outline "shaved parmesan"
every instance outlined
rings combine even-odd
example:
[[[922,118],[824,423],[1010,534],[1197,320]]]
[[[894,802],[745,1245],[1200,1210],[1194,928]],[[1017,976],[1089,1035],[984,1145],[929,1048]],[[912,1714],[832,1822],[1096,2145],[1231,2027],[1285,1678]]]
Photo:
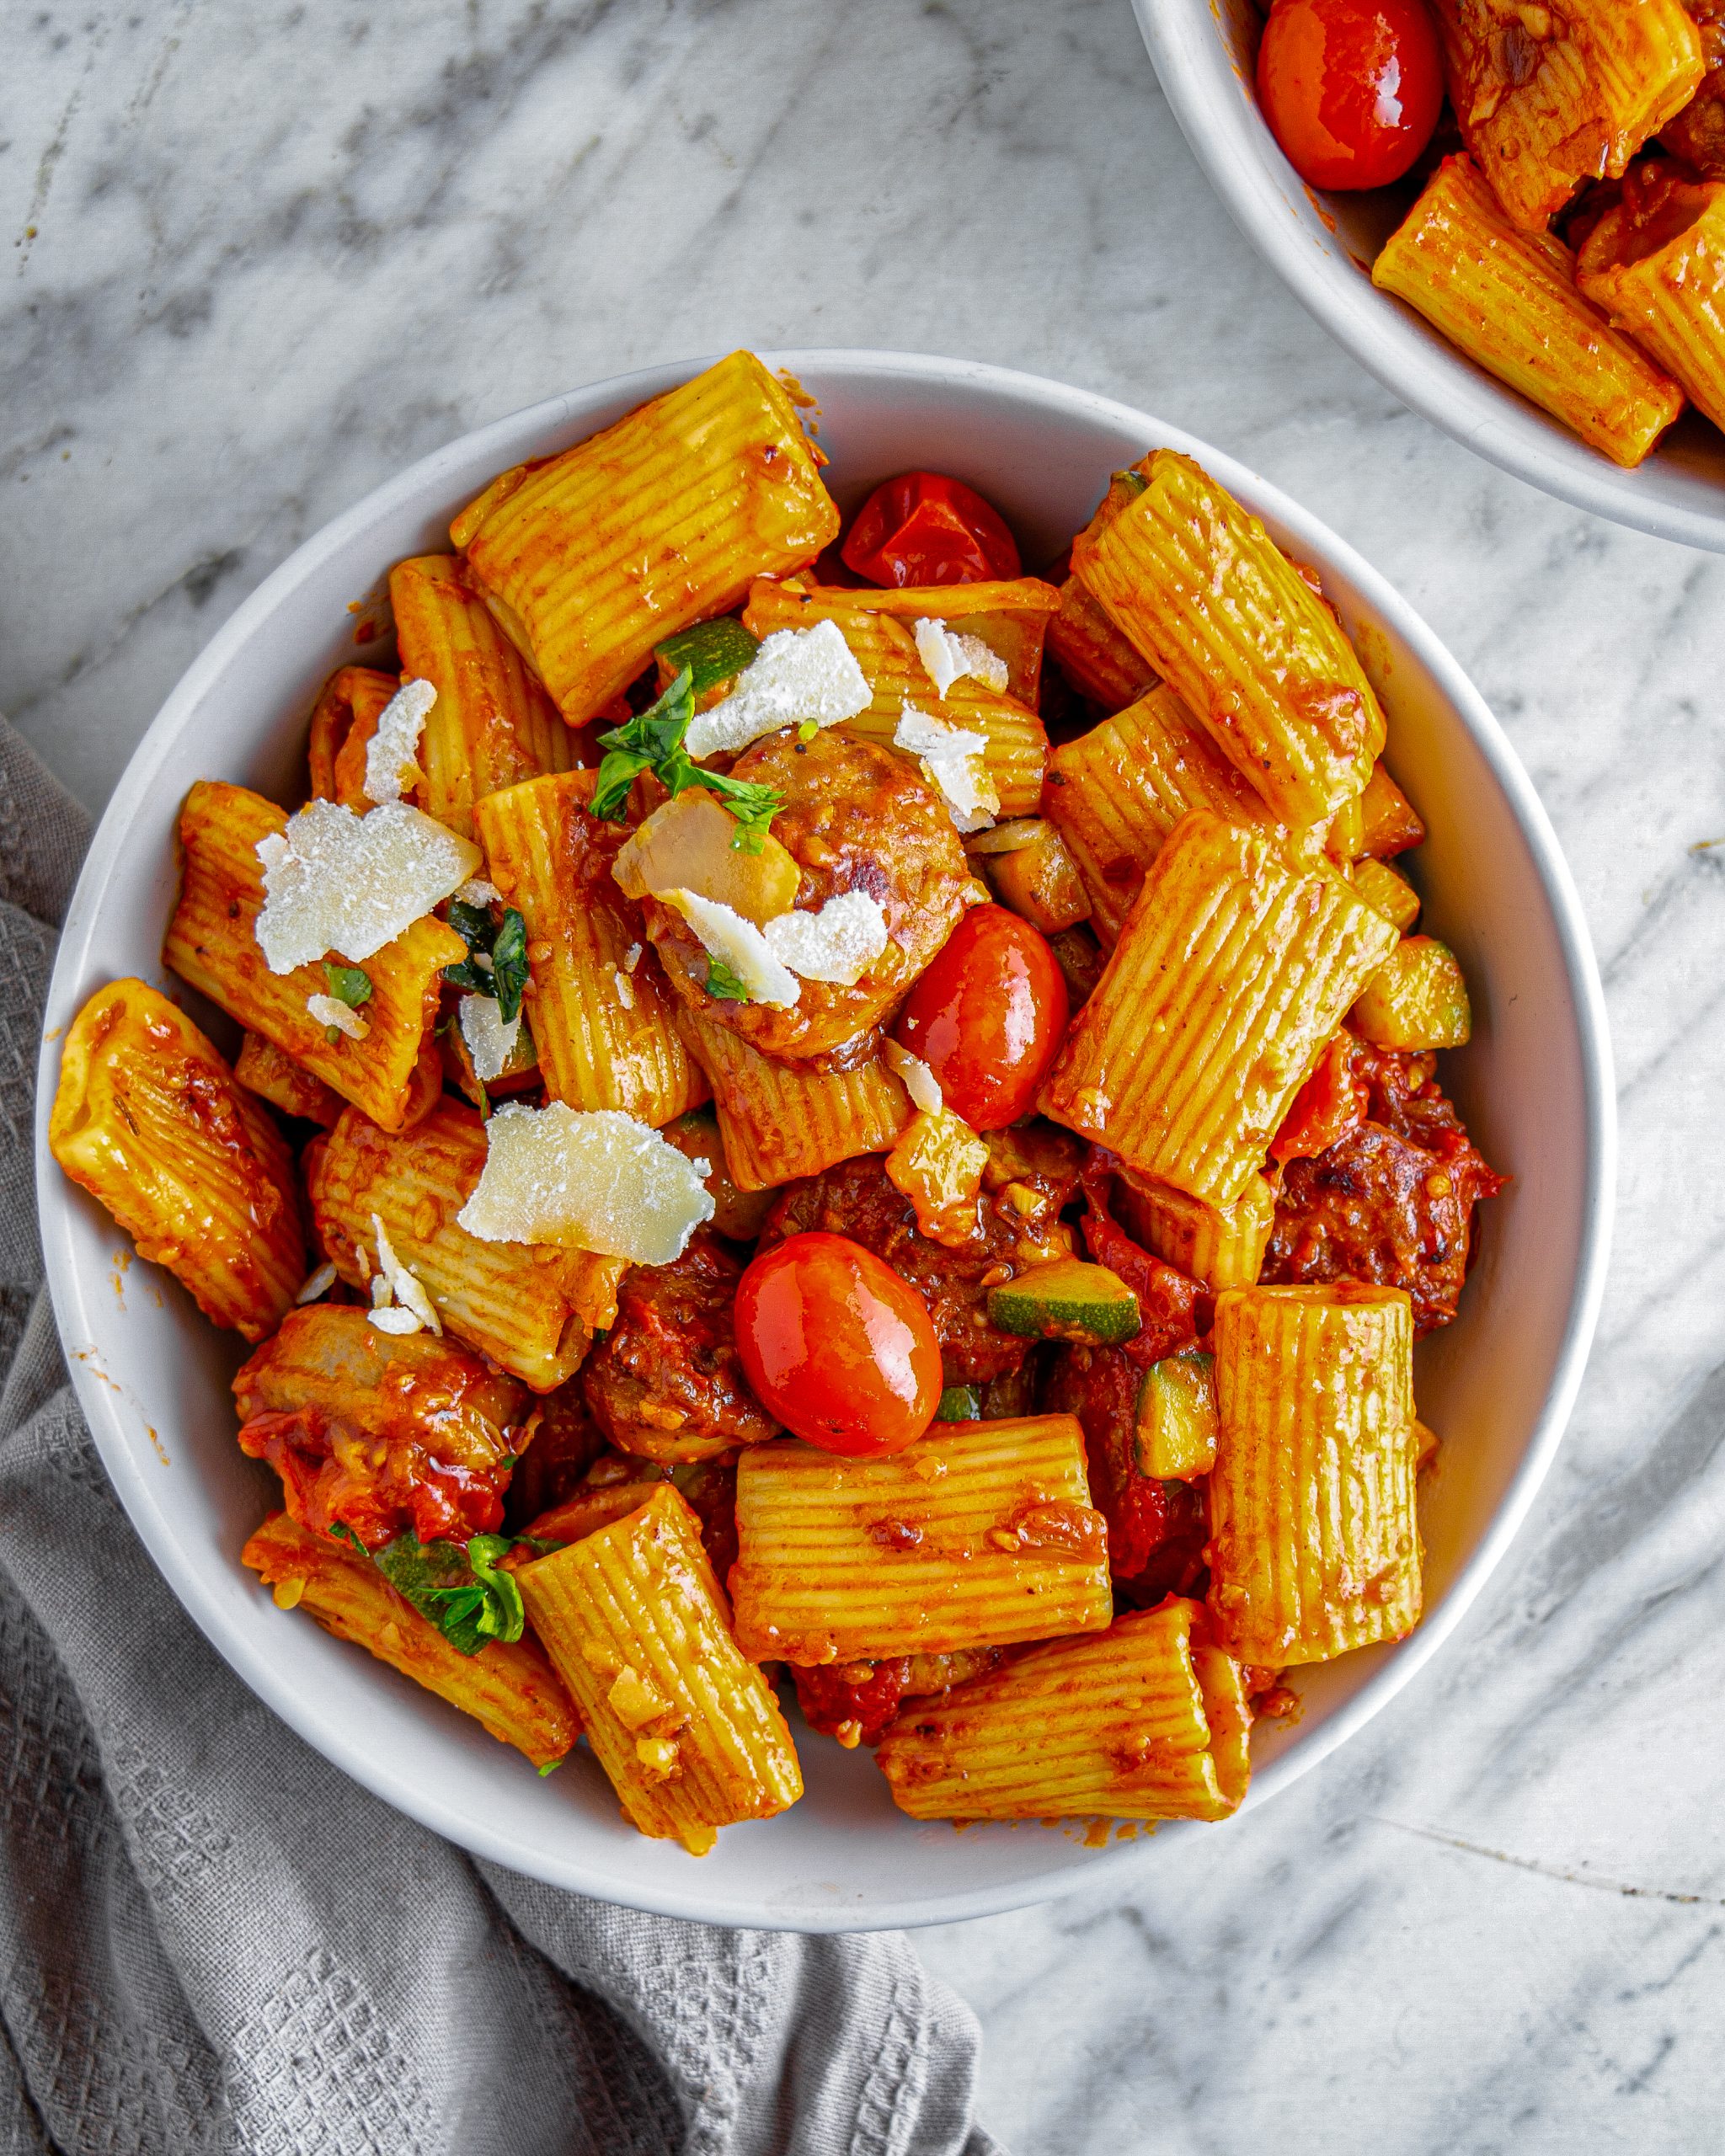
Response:
[[[635,1006],[633,986],[629,976],[620,969],[614,969],[612,977],[618,999],[624,1009],[633,1011]]]
[[[773,956],[802,978],[848,986],[854,985],[885,948],[888,936],[885,918],[879,903],[868,894],[854,889],[831,896],[819,910],[790,910],[767,921],[762,933]]]
[[[983,760],[987,744],[986,738],[923,713],[905,700],[894,738],[895,745],[920,758],[924,774],[945,798],[955,826],[963,834],[986,828],[999,808],[1000,800]]]
[[[868,683],[836,623],[828,619],[805,629],[783,629],[766,636],[755,658],[740,675],[731,694],[692,719],[684,742],[688,755],[697,761],[722,751],[734,751],[761,736],[800,723],[825,727],[859,715],[873,700]]]
[[[355,1041],[362,1041],[369,1036],[370,1025],[357,1011],[339,999],[328,994],[318,993],[308,996],[306,1006],[307,1012],[315,1022],[326,1027],[334,1027]]]
[[[482,878],[470,878],[452,894],[454,899],[470,905],[482,905],[502,902],[503,894],[495,885]]]
[[[617,1110],[581,1112],[554,1101],[539,1110],[513,1102],[498,1109],[486,1123],[487,1155],[478,1183],[457,1218],[459,1226],[483,1241],[561,1245],[622,1257],[643,1265],[666,1265],[682,1254],[696,1227],[713,1216],[714,1202],[688,1159],[648,1125]]]
[[[521,1015],[505,1023],[501,1020],[499,1004],[494,997],[471,993],[462,997],[458,1008],[458,1022],[477,1079],[487,1084],[502,1076],[518,1043],[521,1032]]]
[[[366,750],[363,791],[374,804],[400,801],[403,790],[423,776],[416,760],[427,717],[436,701],[436,689],[428,680],[406,680],[382,712]]]
[[[883,1044],[883,1054],[889,1069],[901,1080],[915,1107],[925,1113],[937,1117],[944,1111],[943,1092],[929,1065],[889,1038]]]
[[[762,931],[729,906],[685,889],[662,893],[662,900],[683,915],[710,955],[725,965],[746,988],[750,1001],[782,1008],[796,1004],[801,993],[798,981],[775,954]]]
[[[413,1272],[398,1259],[391,1245],[379,1214],[372,1213],[371,1223],[381,1275],[397,1303],[413,1314],[419,1322],[435,1334],[442,1334],[442,1326],[429,1295]]]
[[[336,1268],[333,1262],[326,1261],[314,1270],[306,1279],[296,1294],[295,1300],[296,1305],[304,1305],[320,1299],[333,1287],[337,1278]]]
[[[423,1330],[419,1319],[411,1309],[393,1305],[373,1309],[366,1313],[369,1322],[378,1330],[392,1336],[405,1336]]]
[[[996,692],[1006,691],[1010,677],[1006,662],[981,638],[948,629],[943,621],[924,617],[915,623],[915,641],[925,669],[943,701],[955,681],[969,675]]]
[[[285,833],[268,835],[256,844],[267,898],[255,923],[255,937],[273,974],[286,974],[333,952],[355,963],[374,955],[459,887],[481,862],[478,848],[409,805],[397,801],[376,807],[362,817],[341,803],[318,798],[290,819]]]

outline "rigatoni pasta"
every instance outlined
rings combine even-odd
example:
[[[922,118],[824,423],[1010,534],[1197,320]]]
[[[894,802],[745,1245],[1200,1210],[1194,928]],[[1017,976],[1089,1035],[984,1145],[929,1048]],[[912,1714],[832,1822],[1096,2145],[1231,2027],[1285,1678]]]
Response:
[[[414,797],[429,814],[466,837],[474,837],[473,804],[487,796],[537,776],[571,770],[578,760],[575,738],[531,670],[502,631],[455,558],[435,554],[401,562],[391,573],[389,587],[404,679],[425,680],[437,692],[427,717],[418,756],[424,779]]]
[[[1214,1644],[1205,1610],[1192,1600],[1173,1598],[1155,1611],[1126,1614],[1097,1634],[1038,1646],[997,1669],[905,1709],[882,1742],[878,1757],[899,1806],[915,1818],[1053,1818],[1101,1815],[1139,1819],[1223,1819],[1237,1808],[1247,1788],[1249,1708],[1239,1664]]]
[[[451,536],[500,624],[532,664],[567,721],[581,724],[628,685],[659,641],[676,628],[733,609],[756,577],[781,574],[810,560],[837,534],[838,520],[785,388],[752,354],[740,351],[562,455],[504,474],[456,517]]]
[[[1669,166],[1642,190],[1626,189],[1624,200],[1606,212],[1583,243],[1578,273],[1581,290],[1680,382],[1701,412],[1717,426],[1725,426],[1725,182],[1685,183]]]
[[[1385,741],[1385,721],[1374,690],[1334,616],[1255,519],[1188,458],[1173,451],[1156,451],[1143,489],[1091,539],[1075,548],[1074,570],[1122,630],[1170,683],[1280,821],[1295,827],[1321,823],[1362,790]]]
[[[1233,1206],[1245,1194],[1297,1089],[1369,977],[1396,947],[1395,930],[1327,869],[1297,867],[1267,838],[1194,810],[1179,825],[1155,861],[1101,982],[1080,1015],[1040,1097],[1044,1112],[1109,1148],[1145,1173],[1218,1207]]]
[[[160,993],[136,979],[118,981],[88,1001],[67,1034],[49,1129],[49,1146],[65,1173],[98,1199],[135,1241],[141,1257],[173,1271],[211,1321],[256,1341],[273,1329],[291,1305],[305,1272],[303,1219],[287,1146],[259,1102],[238,1085],[227,1065],[201,1032]]]
[[[1639,464],[1683,409],[1683,391],[1626,337],[1616,331],[1577,286],[1575,257],[1548,232],[1519,229],[1506,217],[1470,158],[1445,158],[1407,217],[1382,248],[1372,269],[1373,283],[1409,303],[1471,358],[1578,432],[1584,440],[1626,467]]]
[[[770,1818],[800,1797],[803,1780],[788,1729],[761,1673],[740,1653],[727,1626],[724,1601],[690,1508],[670,1485],[662,1485],[637,1512],[522,1568],[520,1584],[537,1629],[581,1711],[590,1743],[633,1826],[649,1837],[678,1839],[697,1855],[712,1848],[718,1828],[745,1818]]]
[[[190,789],[179,819],[182,883],[163,951],[168,966],[249,1030],[258,1033],[384,1129],[401,1129],[409,1110],[425,1039],[436,1020],[443,969],[467,955],[461,937],[429,915],[367,960],[363,969],[369,985],[361,1039],[331,1029],[309,1006],[329,990],[323,966],[307,963],[280,975],[271,971],[255,935],[265,895],[257,843],[285,830],[287,818],[274,804],[242,787],[200,781]]]
[[[485,796],[477,805],[474,821],[493,880],[524,919],[532,965],[526,999],[542,1072],[550,1096],[580,1110],[616,1109],[658,1128],[699,1103],[708,1089],[673,1021],[671,998],[635,906],[619,890],[611,873],[622,835],[590,815],[595,774],[574,771],[524,782]]]
[[[343,1280],[369,1291],[381,1268],[376,1225],[380,1221],[395,1256],[420,1284],[445,1326],[538,1391],[550,1391],[579,1369],[593,1333],[611,1322],[622,1260],[544,1245],[484,1241],[462,1228],[457,1217],[478,1186],[488,1150],[479,1115],[446,1097],[426,1119],[403,1137],[393,1138],[350,1109],[309,1156],[308,1187],[318,1235]]]
[[[881,1654],[949,1651],[1101,1628],[1111,1616],[1103,1522],[1089,1504],[1081,1433],[1070,1417],[943,1425],[905,1452],[841,1464],[814,1446],[791,1442],[751,1449],[739,1463],[738,1519],[740,1556],[732,1579],[739,1641],[751,1657],[817,1664]]]
[[[1212,1589],[1210,1598],[1223,1645],[1242,1661],[1272,1667],[1317,1662],[1407,1633],[1421,1612],[1421,1548],[1416,1513],[1412,1306],[1401,1289],[1344,1284],[1329,1288],[1269,1287],[1229,1291],[1218,1297],[1215,1331],[1220,1422],[1217,1464],[1210,1481]]]
[[[302,1609],[336,1636],[353,1642],[477,1721],[498,1741],[514,1746],[537,1768],[548,1769],[566,1757],[581,1733],[579,1716],[542,1649],[536,1641],[492,1641],[471,1656],[462,1653],[392,1587],[380,1569],[327,1535],[314,1534],[282,1512],[267,1520],[245,1544],[241,1559],[270,1588],[281,1609]]]

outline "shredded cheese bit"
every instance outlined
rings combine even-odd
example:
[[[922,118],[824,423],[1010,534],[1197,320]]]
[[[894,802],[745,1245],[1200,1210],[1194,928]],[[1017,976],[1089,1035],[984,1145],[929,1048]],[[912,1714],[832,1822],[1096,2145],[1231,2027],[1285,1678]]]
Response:
[[[903,1082],[915,1107],[929,1115],[939,1115],[944,1108],[943,1093],[937,1077],[927,1063],[889,1038],[883,1044],[883,1054],[889,1067]]]
[[[403,1334],[423,1327],[441,1337],[443,1329],[430,1298],[414,1273],[399,1260],[393,1248],[379,1214],[372,1213],[371,1222],[380,1273],[373,1288],[374,1307],[369,1317],[382,1331]],[[390,1296],[401,1307],[398,1313],[392,1312],[387,1305]],[[384,1298],[380,1302],[378,1289],[383,1289]],[[411,1324],[400,1321],[403,1317],[411,1318]]]
[[[496,998],[470,993],[462,997],[457,1011],[459,1027],[477,1078],[487,1084],[502,1076],[518,1044],[521,1022],[520,1014],[505,1024],[501,1019]]]
[[[613,980],[618,999],[624,1009],[633,1011],[636,1006],[633,984],[628,974],[620,969],[613,969]]]
[[[428,680],[406,679],[380,714],[374,734],[367,744],[363,784],[364,794],[375,804],[399,801],[405,789],[424,777],[418,763],[418,752],[428,715],[436,702],[436,689]]]
[[[879,903],[867,893],[853,889],[831,896],[818,910],[790,910],[766,922],[763,933],[772,956],[802,978],[848,986],[855,985],[885,948],[888,938],[885,917]]]
[[[423,1329],[417,1315],[410,1308],[392,1305],[374,1308],[367,1313],[368,1321],[378,1330],[392,1336],[403,1337],[416,1333]]]
[[[638,942],[633,942],[624,954],[622,963],[624,972],[631,976],[634,974],[643,955],[643,946]]]
[[[458,888],[480,863],[478,848],[405,803],[387,803],[360,816],[341,803],[313,799],[290,819],[285,832],[269,834],[256,844],[267,897],[255,922],[255,937],[272,973],[283,975],[334,952],[355,965],[374,955]]]
[[[796,1005],[801,987],[795,975],[777,958],[762,931],[729,906],[683,888],[662,894],[662,900],[682,915],[711,957],[718,958],[743,983],[751,1001],[780,1008]]]
[[[296,1305],[302,1305],[318,1300],[333,1287],[337,1278],[337,1269],[333,1262],[326,1262],[316,1268],[304,1281],[295,1297]]]
[[[503,902],[503,894],[495,884],[483,878],[474,878],[464,883],[451,895],[457,900],[470,905],[482,905]]]
[[[307,997],[306,1007],[309,1016],[320,1026],[334,1028],[354,1041],[363,1041],[369,1036],[370,1024],[355,1010],[338,998],[319,992]]]
[[[985,735],[960,728],[921,712],[905,699],[894,739],[895,745],[918,757],[925,775],[945,798],[957,829],[964,834],[987,828],[1000,808],[999,798],[983,760],[987,744]]]
[[[925,617],[916,622],[914,632],[918,654],[940,699],[944,701],[953,682],[966,676],[975,677],[995,692],[1005,691],[1010,677],[1006,662],[984,640],[975,636],[950,630],[942,620]]]
[[[740,675],[731,694],[692,719],[684,741],[687,754],[697,761],[722,751],[736,751],[759,737],[798,723],[825,727],[859,715],[873,700],[868,683],[836,623],[828,619],[805,629],[782,629],[766,637],[752,662]]]
[[[478,1183],[457,1217],[458,1225],[483,1241],[569,1246],[653,1266],[670,1263],[682,1253],[697,1226],[712,1217],[715,1203],[687,1158],[644,1123],[616,1110],[580,1112],[556,1101],[539,1109],[513,1102],[498,1108],[486,1123],[487,1155]]]

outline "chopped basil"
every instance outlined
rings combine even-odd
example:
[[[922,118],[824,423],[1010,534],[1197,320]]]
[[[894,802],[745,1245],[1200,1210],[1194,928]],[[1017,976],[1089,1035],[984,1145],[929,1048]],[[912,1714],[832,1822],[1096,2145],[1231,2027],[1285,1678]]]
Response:
[[[510,1545],[511,1537],[488,1534],[475,1535],[464,1545],[441,1540],[424,1544],[409,1530],[375,1553],[374,1561],[393,1586],[462,1654],[472,1655],[493,1639],[509,1643],[523,1636],[525,1614],[519,1588],[512,1575],[497,1568]]]
[[[709,995],[720,1000],[746,1001],[750,1000],[749,989],[740,978],[719,958],[709,956],[708,969],[704,985]]]
[[[673,796],[697,784],[716,794],[739,824],[732,845],[744,851],[758,852],[773,816],[783,804],[782,798],[770,787],[738,781],[692,763],[681,744],[693,712],[692,672],[685,665],[661,696],[645,712],[599,737],[606,752],[600,767],[592,802],[592,814],[605,820],[622,821],[630,787],[641,772],[650,770]]]
[[[468,958],[444,969],[444,978],[456,987],[498,1001],[501,1021],[506,1024],[520,1015],[523,994],[529,978],[525,921],[517,909],[505,908],[501,926],[494,924],[489,908],[452,899],[449,910],[449,923],[467,944]]]
[[[356,1010],[370,1000],[373,993],[373,984],[365,971],[359,968],[345,966],[324,959],[323,968],[330,993],[350,1008]]]

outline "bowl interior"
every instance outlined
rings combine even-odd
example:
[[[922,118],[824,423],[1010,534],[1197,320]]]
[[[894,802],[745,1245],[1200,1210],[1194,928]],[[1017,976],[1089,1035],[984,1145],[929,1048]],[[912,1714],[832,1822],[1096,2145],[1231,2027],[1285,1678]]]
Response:
[[[402,555],[445,546],[448,517],[500,467],[574,442],[693,369],[684,366],[601,385],[516,415],[442,450],[377,492],[300,550],[238,611],[174,692],[138,751],[95,838],[63,939],[47,1012],[38,1129],[42,1220],[56,1310],[84,1409],[131,1518],[193,1616],[247,1682],[309,1741],[363,1783],[451,1838],[527,1874],[622,1903],[722,1922],[822,1929],[940,1921],[1012,1906],[1095,1882],[1184,1828],[1092,1847],[1081,1828],[916,1826],[895,1812],[870,1758],[812,1737],[802,1744],[809,1797],[780,1820],[729,1829],[703,1860],[633,1833],[585,1753],[548,1781],[455,1711],[269,1600],[237,1556],[271,1500],[273,1476],[238,1453],[228,1383],[240,1355],[164,1274],[121,1262],[124,1239],[97,1207],[59,1176],[43,1141],[62,1029],[97,985],[131,973],[167,985],[158,953],[174,893],[173,823],[193,779],[220,775],[290,800],[302,783],[304,717],[319,682],[366,632],[381,574]],[[1012,521],[1031,563],[1052,555],[1088,515],[1113,467],[1166,443],[1194,453],[1322,575],[1391,714],[1393,766],[1431,827],[1420,873],[1431,926],[1457,948],[1474,990],[1478,1035],[1448,1076],[1487,1155],[1516,1181],[1493,1209],[1461,1321],[1420,1353],[1419,1405],[1445,1444],[1425,1518],[1429,1617],[1410,1641],[1303,1676],[1303,1719],[1259,1730],[1252,1802],[1260,1801],[1364,1721],[1439,1642],[1512,1533],[1555,1446],[1585,1356],[1603,1265],[1610,1177],[1609,1062],[1597,983],[1568,877],[1525,775],[1474,691],[1413,614],[1322,528],[1228,459],[1127,408],[1029,377],[960,363],[884,355],[782,354],[816,398],[835,489],[846,504],[892,472],[921,464],[953,472],[986,492]]]
[[[1194,155],[1242,230],[1319,321],[1394,394],[1480,455],[1561,499],[1643,531],[1716,551],[1725,551],[1725,435],[1690,411],[1637,470],[1622,470],[1466,357],[1401,301],[1373,288],[1369,272],[1381,245],[1413,200],[1412,186],[1358,195],[1314,192],[1290,166],[1261,115],[1252,87],[1261,17],[1251,0],[1133,0],[1141,29],[1165,93]]]

